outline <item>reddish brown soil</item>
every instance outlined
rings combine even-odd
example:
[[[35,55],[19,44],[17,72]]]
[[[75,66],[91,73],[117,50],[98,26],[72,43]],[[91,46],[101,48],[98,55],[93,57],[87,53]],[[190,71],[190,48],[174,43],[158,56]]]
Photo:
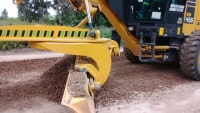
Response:
[[[0,108],[9,107],[9,104],[12,104],[12,101],[20,101],[21,99],[32,98],[30,97],[35,97],[35,89],[33,90],[29,88],[31,87],[35,87],[34,82],[36,82],[38,77],[40,77],[40,74],[42,74],[42,71],[47,70],[49,67],[49,65],[53,65],[54,63],[57,59],[44,59],[42,63],[41,60],[32,60],[26,61],[20,62],[22,61],[10,62],[1,62],[0,65],[0,74],[1,78],[0,79],[1,82],[0,87],[1,85],[0,92]],[[26,81],[20,82],[14,82],[13,80],[22,78],[23,79],[29,76],[32,76],[32,79]],[[26,74],[25,77],[20,75],[24,73],[29,73],[36,72],[38,72],[39,73],[35,76],[32,75]],[[36,79],[33,77],[37,77]]]
[[[1,72],[0,75],[5,79],[3,79],[1,84],[0,85],[6,84],[5,81],[9,81],[9,79],[12,76],[16,78],[18,77],[20,72],[21,73],[25,71],[29,71],[30,72],[34,70],[42,71],[46,70],[48,70],[43,73],[41,73],[41,72],[31,79],[23,82],[18,82],[13,86],[11,87],[7,85],[7,88],[6,86],[1,88],[0,95],[0,108],[2,108],[11,104],[11,101],[17,101],[31,98],[39,96],[43,97],[49,100],[54,102],[59,103],[61,102],[62,96],[66,82],[69,68],[70,64],[74,63],[75,59],[75,57],[70,56],[66,56],[61,59],[53,59],[43,60],[41,63],[41,60],[33,60],[20,62],[16,62],[2,63],[1,68],[0,67]]]
[[[179,84],[186,84],[194,81],[189,80],[181,75],[178,62],[168,63],[149,63],[137,64],[133,64],[128,61],[123,54],[120,55],[122,56],[113,58],[112,69],[109,77],[107,81],[104,85],[100,90],[96,92],[95,99],[95,103],[97,108],[100,103],[104,106],[108,105],[108,103],[112,103],[116,101],[117,100],[126,100],[128,103],[129,101],[137,99],[137,95],[142,92],[150,92],[150,96],[151,96],[151,92],[157,91],[161,91],[165,89],[170,88]]]
[[[16,62],[0,63],[0,86],[5,86],[0,88],[0,111],[8,108],[16,101],[26,100],[27,99],[37,97],[39,96],[59,104],[61,100],[64,88],[68,73],[69,66],[69,62],[73,62],[75,60],[64,60],[64,62],[58,62],[63,59],[54,58],[52,59],[36,60],[24,61]],[[137,94],[141,92],[152,92],[172,87],[178,84],[184,84],[188,83],[193,82],[181,76],[178,63],[157,63],[135,64],[131,64],[121,53],[121,56],[113,59],[111,74],[110,75],[107,82],[105,84],[100,90],[96,92],[95,97],[95,103],[97,107],[100,104],[106,105],[106,103],[111,103],[116,101],[114,100],[127,100],[127,101],[136,99]],[[22,82],[11,82],[11,78],[18,78],[18,80],[20,76],[23,80],[25,78],[21,76],[25,73],[26,79]],[[9,82],[14,83],[9,85],[8,84]],[[27,79],[30,75],[32,78]],[[36,73],[34,74],[27,74],[29,73]],[[55,65],[52,67],[50,66]]]

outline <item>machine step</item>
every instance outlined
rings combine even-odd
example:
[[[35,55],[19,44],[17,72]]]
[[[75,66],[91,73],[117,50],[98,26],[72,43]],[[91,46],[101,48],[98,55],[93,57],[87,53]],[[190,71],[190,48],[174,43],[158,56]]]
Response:
[[[143,39],[143,32],[141,32],[140,35],[139,50],[139,60],[142,62],[151,62],[155,61],[155,45],[156,35],[158,35],[154,32],[151,33],[151,42],[144,42]],[[153,57],[149,58],[142,58],[142,46],[145,46],[143,45],[147,46],[151,46],[151,56]]]
[[[153,43],[139,43],[142,45],[152,46],[156,44]]]

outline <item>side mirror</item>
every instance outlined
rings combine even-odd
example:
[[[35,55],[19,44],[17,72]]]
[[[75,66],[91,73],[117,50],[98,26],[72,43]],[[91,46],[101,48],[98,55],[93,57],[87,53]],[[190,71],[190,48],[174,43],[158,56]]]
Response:
[[[23,0],[12,0],[13,2],[13,4],[18,4],[22,3]]]

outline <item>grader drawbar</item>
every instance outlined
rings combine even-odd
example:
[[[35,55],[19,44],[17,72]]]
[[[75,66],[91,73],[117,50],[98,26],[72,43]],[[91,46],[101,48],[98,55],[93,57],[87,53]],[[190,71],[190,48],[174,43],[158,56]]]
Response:
[[[63,94],[62,105],[65,105],[71,108],[78,113],[94,113],[95,111],[93,99],[94,97],[93,91],[99,89],[106,81],[108,77],[111,67],[111,56],[119,56],[120,54],[118,46],[116,42],[112,40],[104,38],[100,38],[100,34],[98,30],[95,33],[96,37],[91,37],[87,34],[89,34],[89,30],[80,28],[76,28],[60,26],[0,26],[0,41],[28,41],[30,46],[30,47],[42,50],[50,50],[54,52],[57,52],[76,56],[76,60],[72,69],[69,74],[65,90]]]
[[[61,104],[70,108],[75,112],[80,113],[95,113],[94,98],[94,91],[100,89],[101,87],[106,81],[109,75],[111,68],[111,56],[119,56],[120,54],[119,48],[117,42],[114,41],[108,38],[100,38],[100,30],[93,30],[91,21],[91,17],[90,12],[93,10],[88,8],[92,5],[86,0],[85,2],[86,5],[85,9],[88,16],[79,25],[75,27],[57,26],[48,26],[38,25],[32,26],[26,25],[4,26],[0,26],[0,41],[25,41],[29,42],[30,47],[33,48],[43,50],[50,50],[54,52],[62,53],[75,56],[77,58],[69,71],[68,79],[66,81],[65,87]],[[89,19],[89,23],[90,29],[86,29],[80,28],[88,22]],[[18,4],[22,2],[22,0],[13,0],[13,4]]]

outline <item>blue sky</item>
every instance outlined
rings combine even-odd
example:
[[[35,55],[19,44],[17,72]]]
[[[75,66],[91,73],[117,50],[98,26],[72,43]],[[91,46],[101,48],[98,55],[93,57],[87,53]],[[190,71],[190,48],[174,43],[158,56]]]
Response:
[[[3,9],[7,9],[8,13],[8,17],[17,17],[18,13],[17,15],[17,6],[11,2],[13,1],[11,0],[0,0],[0,13],[1,13]],[[56,12],[52,9],[47,10],[49,11],[51,15],[54,15],[55,13]],[[46,1],[50,1],[52,0],[48,0]]]

